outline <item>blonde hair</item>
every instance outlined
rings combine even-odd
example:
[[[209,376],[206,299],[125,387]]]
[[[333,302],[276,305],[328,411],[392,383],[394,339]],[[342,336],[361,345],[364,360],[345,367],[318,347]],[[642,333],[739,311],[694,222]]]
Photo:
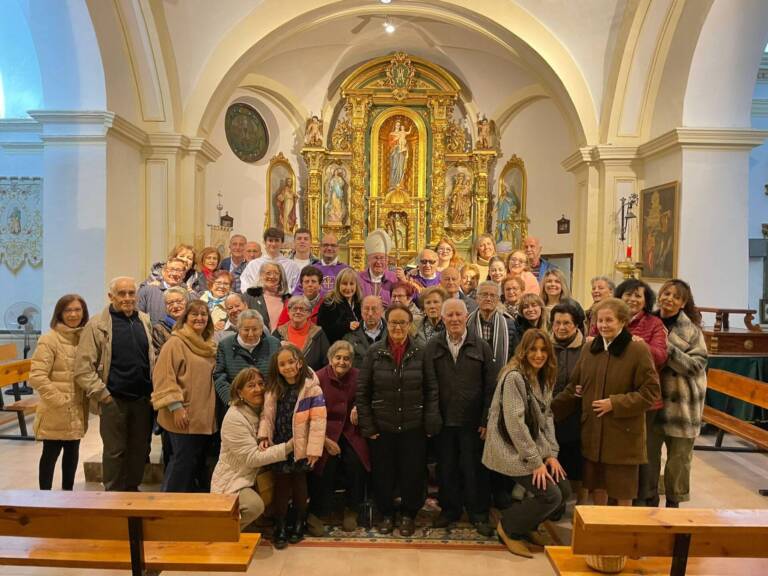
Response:
[[[553,276],[559,280],[561,287],[561,293],[558,301],[571,297],[570,290],[564,273],[559,268],[550,268],[544,275],[541,281],[540,295],[542,300],[546,306],[550,304],[545,288],[546,278]]]
[[[362,302],[363,295],[362,291],[362,287],[358,273],[353,268],[344,268],[336,277],[333,291],[328,293],[324,300],[330,304],[338,304],[344,301],[344,297],[341,295],[340,288],[342,281],[349,277],[353,277],[356,285],[355,299],[357,303]]]

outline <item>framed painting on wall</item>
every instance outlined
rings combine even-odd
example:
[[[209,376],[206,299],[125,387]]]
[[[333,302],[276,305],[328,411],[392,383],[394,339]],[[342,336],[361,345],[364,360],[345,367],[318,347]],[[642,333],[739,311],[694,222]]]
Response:
[[[677,272],[679,208],[679,183],[675,181],[640,191],[640,246],[643,278],[652,281],[664,281],[675,277]]]
[[[265,228],[274,227],[282,230],[288,236],[292,236],[300,225],[300,195],[297,189],[295,174],[288,160],[281,152],[270,160],[267,176],[267,209],[265,217]]]
[[[233,103],[227,110],[225,118],[225,133],[228,144],[235,155],[244,162],[253,163],[263,158],[267,151],[269,144],[269,136],[264,118],[252,107],[243,103]]]
[[[526,209],[527,199],[527,176],[523,160],[514,154],[503,168],[499,177],[497,188],[497,198],[494,212],[495,230],[494,235],[497,243],[508,242],[515,248],[522,246],[522,242],[527,233]]]

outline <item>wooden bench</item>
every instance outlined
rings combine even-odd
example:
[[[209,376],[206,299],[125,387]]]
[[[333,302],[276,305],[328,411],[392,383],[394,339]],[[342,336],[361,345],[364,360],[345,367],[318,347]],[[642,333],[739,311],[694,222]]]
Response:
[[[25,440],[34,440],[33,436],[28,433],[25,417],[35,412],[38,402],[38,397],[30,397],[22,399],[18,393],[14,395],[14,402],[6,404],[3,399],[2,388],[10,385],[14,387],[14,391],[18,391],[18,385],[28,380],[31,367],[31,360],[27,359],[0,364],[0,412],[14,412],[19,425],[20,435],[0,435],[0,439]],[[5,424],[14,419],[12,418],[0,424]]]
[[[768,571],[768,510],[671,509],[591,506],[577,506],[574,513],[572,546],[546,547],[546,553],[556,574],[563,576],[594,576],[600,573],[586,566],[585,555],[620,555],[631,556],[621,574],[652,576],[670,575],[711,576],[765,576]]]
[[[239,511],[237,495],[200,494],[31,491],[0,491],[0,565],[70,567],[97,569],[131,569],[134,576],[142,576],[145,570],[226,571],[246,572],[261,534],[241,534],[239,528]]]

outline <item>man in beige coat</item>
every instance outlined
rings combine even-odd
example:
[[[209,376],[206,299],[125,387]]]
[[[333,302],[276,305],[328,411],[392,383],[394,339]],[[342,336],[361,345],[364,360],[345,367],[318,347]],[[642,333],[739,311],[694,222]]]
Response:
[[[100,432],[103,443],[102,474],[105,491],[137,491],[143,477],[144,465],[149,454],[153,420],[153,412],[150,400],[152,389],[151,374],[154,358],[149,317],[136,309],[137,291],[136,280],[128,277],[117,277],[110,282],[108,295],[111,303],[101,314],[92,318],[83,330],[76,353],[74,371],[75,384],[85,390],[93,410],[100,414]]]

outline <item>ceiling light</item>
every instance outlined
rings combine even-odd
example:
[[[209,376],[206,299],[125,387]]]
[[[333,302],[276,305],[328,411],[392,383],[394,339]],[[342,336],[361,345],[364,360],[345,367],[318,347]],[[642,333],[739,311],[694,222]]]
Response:
[[[381,0],[379,1],[383,4],[390,4],[392,0]]]
[[[384,21],[383,25],[386,32],[390,34],[394,33],[396,29],[395,27],[389,19],[388,16]]]

